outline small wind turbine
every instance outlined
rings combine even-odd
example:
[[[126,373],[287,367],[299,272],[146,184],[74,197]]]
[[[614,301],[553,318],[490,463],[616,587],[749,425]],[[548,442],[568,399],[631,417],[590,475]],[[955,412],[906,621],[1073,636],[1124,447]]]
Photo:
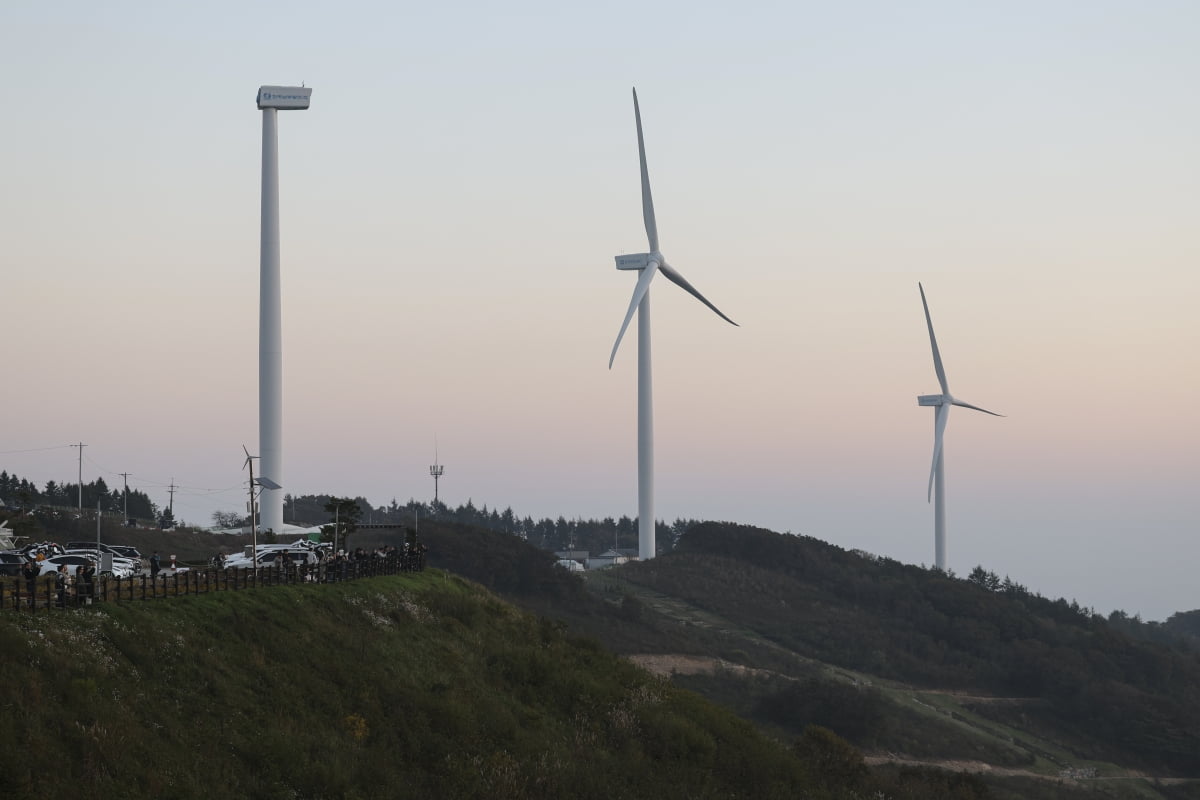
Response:
[[[932,499],[936,487],[935,522],[935,563],[938,570],[946,571],[945,550],[945,502],[944,479],[944,453],[943,440],[951,405],[965,407],[995,416],[1004,416],[956,399],[950,394],[923,287],[919,282],[921,296],[930,339],[935,369],[942,392],[942,394],[918,396],[918,405],[936,407],[933,455],[927,501]]]
[[[649,181],[638,98],[634,88],[633,95],[640,164],[643,215],[650,253],[616,256],[617,270],[640,270],[640,274],[627,311],[610,356],[610,370],[621,340],[636,310],[638,314],[638,458],[639,557],[644,561],[655,556],[655,525],[653,495],[653,420],[649,286],[655,274],[659,272],[699,300],[727,322],[736,325],[692,286],[688,281],[668,264],[659,249],[658,235]]]
[[[249,468],[250,514],[251,518],[253,562],[257,569],[257,521],[256,517],[257,495],[261,493],[262,489],[277,490],[282,488],[278,483],[264,476],[254,478],[253,460],[260,457],[250,455],[244,443],[243,448],[246,458],[242,469]],[[262,487],[257,494],[255,491],[255,486]]]

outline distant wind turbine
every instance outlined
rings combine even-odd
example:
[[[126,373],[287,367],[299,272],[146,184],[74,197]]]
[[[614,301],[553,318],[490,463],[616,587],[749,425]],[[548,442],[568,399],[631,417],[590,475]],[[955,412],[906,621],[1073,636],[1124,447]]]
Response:
[[[943,440],[951,405],[964,407],[995,416],[1004,416],[956,399],[950,394],[923,287],[919,282],[920,291],[931,344],[934,365],[942,394],[918,396],[918,405],[936,407],[933,455],[927,500],[932,499],[936,491],[935,518],[935,563],[938,570],[946,571],[945,548],[945,508],[944,453]]]
[[[659,249],[658,235],[649,181],[640,112],[635,88],[633,94],[640,164],[643,215],[650,253],[616,256],[617,270],[637,270],[641,272],[633,292],[630,304],[613,347],[609,364],[611,368],[623,336],[634,314],[638,313],[638,459],[639,557],[643,560],[654,558],[656,552],[653,492],[653,420],[649,286],[657,271],[694,296],[727,322],[736,325],[692,286],[687,280],[668,264]]]

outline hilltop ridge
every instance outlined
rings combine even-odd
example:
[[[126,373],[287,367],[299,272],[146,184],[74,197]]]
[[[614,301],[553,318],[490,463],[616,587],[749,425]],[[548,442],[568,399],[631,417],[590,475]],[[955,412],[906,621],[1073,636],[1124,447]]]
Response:
[[[702,523],[687,530],[670,554],[576,577],[554,569],[549,556],[511,538],[451,525],[427,531],[431,560],[483,581],[528,607],[563,620],[625,655],[699,658],[715,666],[690,675],[677,670],[673,680],[733,708],[775,736],[798,736],[808,723],[824,725],[882,760],[981,765],[1028,772],[1055,780],[1062,776],[1200,778],[1200,655],[1183,631],[1193,615],[1177,614],[1170,626],[1127,625],[1125,619],[1107,619],[1066,600],[1050,600],[985,572],[967,580],[841,548],[813,539],[727,523]]]

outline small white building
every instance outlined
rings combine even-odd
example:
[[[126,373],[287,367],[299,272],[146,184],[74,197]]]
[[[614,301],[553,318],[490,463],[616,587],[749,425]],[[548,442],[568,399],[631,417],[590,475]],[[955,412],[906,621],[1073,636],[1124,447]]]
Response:
[[[594,557],[587,558],[587,569],[591,570],[604,568],[626,563],[631,559],[629,557],[614,549],[610,549]]]

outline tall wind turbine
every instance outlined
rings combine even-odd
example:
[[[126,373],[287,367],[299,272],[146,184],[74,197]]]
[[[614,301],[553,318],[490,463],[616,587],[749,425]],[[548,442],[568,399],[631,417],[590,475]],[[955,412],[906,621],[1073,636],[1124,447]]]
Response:
[[[638,316],[638,497],[639,557],[643,560],[652,559],[656,554],[653,491],[653,420],[649,286],[657,271],[694,296],[727,322],[736,325],[692,286],[687,280],[668,264],[659,249],[659,241],[649,181],[640,112],[635,88],[633,94],[640,164],[643,217],[649,244],[650,253],[616,256],[616,269],[621,270],[639,270],[640,274],[627,311],[610,356],[610,370],[623,336],[635,312]]]
[[[942,394],[918,396],[918,405],[935,407],[934,447],[927,501],[933,498],[936,488],[935,521],[935,563],[938,570],[946,571],[945,548],[945,522],[944,455],[943,439],[951,406],[960,406],[995,416],[1004,416],[956,399],[951,395],[933,328],[923,286],[919,283],[920,291],[932,349],[934,365]]]
[[[279,196],[278,177],[277,110],[304,110],[309,108],[311,88],[295,87],[261,86],[257,96],[257,104],[263,115],[260,259],[260,316],[259,429],[262,472],[274,484],[282,483],[282,368],[280,272]],[[276,484],[274,489],[265,489],[262,498],[261,521],[263,529],[282,534],[284,493]]]

